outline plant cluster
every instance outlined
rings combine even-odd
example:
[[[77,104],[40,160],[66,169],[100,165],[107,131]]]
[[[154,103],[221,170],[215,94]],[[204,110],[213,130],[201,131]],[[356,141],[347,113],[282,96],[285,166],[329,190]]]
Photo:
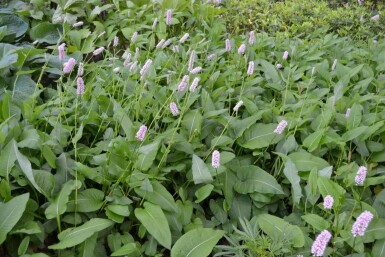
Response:
[[[12,1],[0,11],[0,74],[0,255],[31,257],[58,256],[163,256],[180,257],[233,256],[383,256],[385,244],[385,179],[383,163],[385,159],[384,50],[385,40],[358,45],[351,38],[328,34],[311,42],[299,38],[283,39],[253,28],[242,34],[228,34],[225,22],[217,17],[234,11],[219,1],[119,1],[103,1],[58,0],[54,1]]]
[[[240,1],[234,0],[230,0],[223,2],[228,11],[221,16],[226,22],[229,33],[245,33],[251,30],[263,31],[281,38],[291,38],[295,37],[306,38],[317,38],[322,37],[329,33],[333,33],[343,37],[347,36],[357,40],[362,40],[366,41],[383,36],[382,22],[384,15],[382,5],[377,5],[378,9],[373,9],[373,4],[369,1],[350,1],[342,5],[340,1],[326,1],[312,0],[308,1],[298,0],[285,1],[253,0]],[[379,19],[372,18],[379,14]]]

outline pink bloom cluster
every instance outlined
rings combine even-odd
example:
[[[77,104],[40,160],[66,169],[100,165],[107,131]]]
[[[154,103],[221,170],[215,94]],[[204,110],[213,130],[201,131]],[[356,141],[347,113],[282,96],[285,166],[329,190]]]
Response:
[[[197,87],[200,80],[200,77],[196,77],[196,79],[195,77],[192,83],[191,82],[190,89],[189,87],[190,92],[194,92],[196,88]]]
[[[189,80],[189,77],[190,76],[186,75],[182,78],[182,80],[178,86],[178,91],[183,92],[186,88],[188,84]]]
[[[323,256],[325,250],[327,245],[332,237],[331,233],[327,230],[323,230],[316,238],[311,248],[311,252],[313,255],[318,257]]]
[[[360,166],[358,170],[356,175],[355,180],[356,185],[363,185],[366,178],[367,170],[365,166]]]
[[[325,209],[332,209],[334,202],[334,198],[330,195],[326,195],[328,196],[325,196],[323,204]]]
[[[63,70],[64,74],[67,74],[71,72],[74,67],[76,63],[76,60],[74,58],[70,58],[65,64],[64,62]]]
[[[353,237],[362,236],[364,236],[366,230],[370,222],[373,218],[373,214],[369,211],[365,211],[357,217],[357,219],[353,225],[352,230]]]
[[[214,150],[212,154],[212,167],[216,169],[220,167],[220,152],[216,150]]]
[[[136,134],[136,139],[139,141],[143,141],[145,137],[147,131],[147,127],[145,125],[141,125],[139,129]]]
[[[170,110],[173,115],[174,116],[175,116],[179,115],[179,111],[177,106],[175,102],[172,102],[169,107],[170,107]]]
[[[278,134],[282,134],[283,130],[285,129],[288,124],[286,120],[282,120],[278,125],[276,129],[275,128],[274,133],[280,135]]]

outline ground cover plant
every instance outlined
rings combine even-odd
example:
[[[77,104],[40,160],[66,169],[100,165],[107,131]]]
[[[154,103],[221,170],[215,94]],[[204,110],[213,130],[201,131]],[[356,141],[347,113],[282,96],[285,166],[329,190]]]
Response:
[[[228,2],[212,1],[100,1],[60,0],[54,1],[11,1],[0,9],[0,123],[0,256],[170,256],[174,257],[239,256],[385,256],[384,126],[385,42],[380,36],[358,42],[356,37],[338,37],[337,32],[285,38],[254,28],[236,35],[221,17],[234,10],[226,9]]]

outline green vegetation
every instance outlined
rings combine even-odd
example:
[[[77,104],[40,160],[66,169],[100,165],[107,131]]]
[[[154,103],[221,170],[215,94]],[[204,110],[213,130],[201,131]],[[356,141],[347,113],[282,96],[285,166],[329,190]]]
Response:
[[[369,2],[340,5],[318,1],[295,0],[282,2],[252,1],[213,3],[205,1],[93,0],[20,1],[14,0],[0,8],[0,256],[44,257],[49,256],[157,256],[186,257],[225,256],[355,256],[382,257],[385,244],[385,110],[384,99],[385,43],[381,29],[383,9],[379,3],[371,12]],[[370,20],[378,12],[379,19]],[[366,22],[359,21],[364,13]]]

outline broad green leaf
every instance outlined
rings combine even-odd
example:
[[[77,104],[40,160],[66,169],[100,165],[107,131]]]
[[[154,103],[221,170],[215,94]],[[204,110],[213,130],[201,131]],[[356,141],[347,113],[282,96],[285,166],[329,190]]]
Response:
[[[21,256],[25,254],[28,249],[28,248],[30,241],[30,237],[28,236],[24,238],[21,242],[18,248],[18,255]]]
[[[76,186],[75,181],[71,180],[64,184],[61,190],[53,202],[49,205],[45,211],[45,216],[46,214],[47,219],[52,219],[57,217],[65,213],[67,209],[67,205],[69,198],[69,196],[75,188]]]
[[[141,146],[138,151],[139,156],[135,164],[135,167],[142,171],[146,171],[151,167],[153,162],[155,159],[160,145],[160,141],[156,141],[150,144]]]
[[[28,27],[28,23],[24,21],[21,17],[13,13],[9,13],[11,14],[1,14],[0,17],[0,27],[5,26],[7,26],[7,35],[10,35],[15,34],[16,38],[21,36],[27,31]]]
[[[126,244],[117,250],[112,253],[111,256],[137,256],[137,254],[140,254],[140,250],[137,247],[136,243],[129,243],[127,244]]]
[[[266,124],[258,123],[253,125],[250,128],[245,131],[243,135],[238,141],[241,146],[245,148],[252,149],[258,149],[266,147],[272,144],[275,144],[281,140],[284,136],[283,134],[278,135],[274,133],[275,128],[276,130],[277,124]]]
[[[188,111],[184,116],[182,122],[183,125],[187,131],[189,135],[196,133],[200,134],[203,120],[202,114],[201,114],[200,110],[196,109],[194,110]]]
[[[0,69],[7,68],[5,67],[9,67],[13,64],[16,63],[18,58],[18,54],[14,53],[14,51],[10,51],[5,54],[4,54],[0,60]]]
[[[171,247],[171,234],[168,222],[161,208],[157,205],[148,202],[144,202],[144,209],[140,208],[135,208],[135,216],[152,236],[163,246],[168,249],[172,248]]]
[[[193,153],[192,164],[192,169],[193,179],[195,184],[203,183],[207,183],[212,181],[212,177],[210,173],[208,168],[201,158],[194,154]]]
[[[303,151],[299,152],[296,152],[288,155],[288,156],[294,163],[299,171],[308,171],[312,169],[312,168],[316,168],[319,170],[331,165],[328,162],[321,158],[315,156],[307,152]]]
[[[55,185],[55,176],[48,171],[42,170],[34,170],[34,176],[37,184],[41,190],[42,194],[48,198],[51,198]]]
[[[319,145],[324,135],[325,131],[326,130],[322,129],[311,134],[307,137],[305,139],[303,142],[303,146],[304,146],[309,149],[307,150],[310,152],[312,152],[317,149],[320,145]]]
[[[362,126],[355,128],[343,134],[342,138],[346,143],[346,141],[350,141],[358,137],[366,131],[367,131],[368,127],[369,126]]]
[[[229,134],[234,140],[237,139],[243,135],[244,131],[254,124],[255,124],[255,122],[261,119],[262,115],[262,114],[266,112],[266,110],[262,111],[260,111],[255,114],[254,115],[241,120],[239,120],[233,117],[230,117],[229,124]]]
[[[385,239],[380,239],[382,240],[376,240],[376,241],[373,246],[372,251],[372,256],[381,257],[385,257]]]
[[[74,228],[69,228],[58,234],[58,238],[60,242],[47,248],[51,249],[63,249],[75,246],[82,243],[87,239],[91,237],[96,233],[105,229],[113,225],[115,223],[106,219],[97,218],[93,218],[86,222],[82,225]]]
[[[256,166],[249,165],[250,166],[239,167],[237,174],[239,181],[234,184],[234,190],[242,194],[246,194],[255,192],[271,194],[284,194],[284,193],[281,187],[274,177],[265,171],[260,168]]]
[[[244,218],[248,220],[251,218],[252,202],[249,196],[247,195],[242,195],[236,194],[232,203],[231,208],[229,212],[231,219],[239,221],[239,219]]]
[[[374,218],[369,224],[369,225],[365,233],[365,235],[363,238],[364,243],[368,243],[373,242],[376,240],[385,239],[385,219]]]
[[[285,164],[285,167],[283,171],[287,179],[288,179],[292,186],[292,195],[293,201],[294,203],[299,204],[299,202],[302,196],[302,192],[300,184],[300,178],[298,175],[298,171],[294,163],[289,159],[288,159]]]
[[[76,128],[76,133],[72,139],[71,143],[75,145],[81,138],[82,138],[84,126],[83,124],[80,124],[79,128]]]
[[[154,191],[150,192],[139,188],[135,188],[135,192],[140,196],[152,203],[158,205],[164,210],[172,212],[177,212],[177,208],[173,197],[164,186],[160,183],[156,181],[151,182]]]
[[[29,198],[29,193],[27,193],[15,197],[6,203],[1,203],[0,201],[0,244],[2,244],[5,240],[7,238],[7,234],[9,233],[19,220],[24,212],[26,208],[27,202]]]
[[[86,257],[93,256],[97,243],[96,245],[97,241],[98,233],[95,233],[95,234],[85,240],[80,247],[79,254],[78,256],[81,257]]]
[[[336,206],[340,204],[343,198],[345,193],[345,189],[338,184],[325,177],[318,177],[317,183],[319,191],[323,197],[330,195],[334,198],[334,203]]]
[[[217,220],[223,224],[227,221],[227,213],[222,209],[224,208],[220,205],[220,201],[219,203],[215,200],[214,199],[210,199],[209,205],[210,207],[211,212],[212,212]]]
[[[70,212],[75,212],[75,210],[78,212],[93,212],[99,210],[103,204],[103,200],[105,195],[103,191],[97,189],[91,188],[92,189],[87,189],[78,193],[77,200],[75,203],[75,199],[68,201],[67,207],[67,211]],[[76,205],[77,202],[77,207]]]
[[[304,221],[310,225],[315,229],[318,231],[321,231],[329,228],[330,224],[330,223],[318,215],[314,214],[307,214],[300,217],[304,220]]]
[[[40,42],[42,42],[50,44],[55,44],[59,41],[62,30],[61,26],[57,24],[53,24],[49,22],[38,22],[37,25],[32,28],[30,32],[30,36],[33,41],[37,40]]]
[[[37,184],[33,175],[31,163],[28,158],[19,152],[17,145],[17,144],[13,139],[13,145],[16,158],[22,171],[27,178],[30,182],[35,188],[35,189],[41,193],[41,189],[40,188]]]
[[[355,103],[351,108],[350,114],[348,118],[347,119],[347,124],[346,126],[348,131],[352,130],[352,129],[356,128],[360,125],[362,117],[362,109],[363,109],[361,105],[357,103]]]
[[[0,152],[0,164],[1,162],[0,169],[0,176],[3,177],[8,178],[9,174],[9,173],[13,167],[17,158],[16,159],[16,154],[14,150],[14,145],[13,141],[10,141]]]
[[[303,233],[299,227],[291,224],[278,217],[268,214],[262,214],[258,216],[258,223],[263,232],[270,236],[273,240],[280,241],[288,241],[292,243],[294,247],[299,248],[304,246],[305,242],[305,238]]]
[[[211,184],[206,184],[200,188],[195,192],[195,196],[197,197],[196,203],[199,203],[205,199],[210,196],[211,193],[214,188],[215,187]]]
[[[208,228],[198,228],[189,231],[177,240],[177,241],[171,250],[171,257],[207,257],[212,251],[214,247],[220,239],[224,236],[225,232],[221,230],[215,230]]]

